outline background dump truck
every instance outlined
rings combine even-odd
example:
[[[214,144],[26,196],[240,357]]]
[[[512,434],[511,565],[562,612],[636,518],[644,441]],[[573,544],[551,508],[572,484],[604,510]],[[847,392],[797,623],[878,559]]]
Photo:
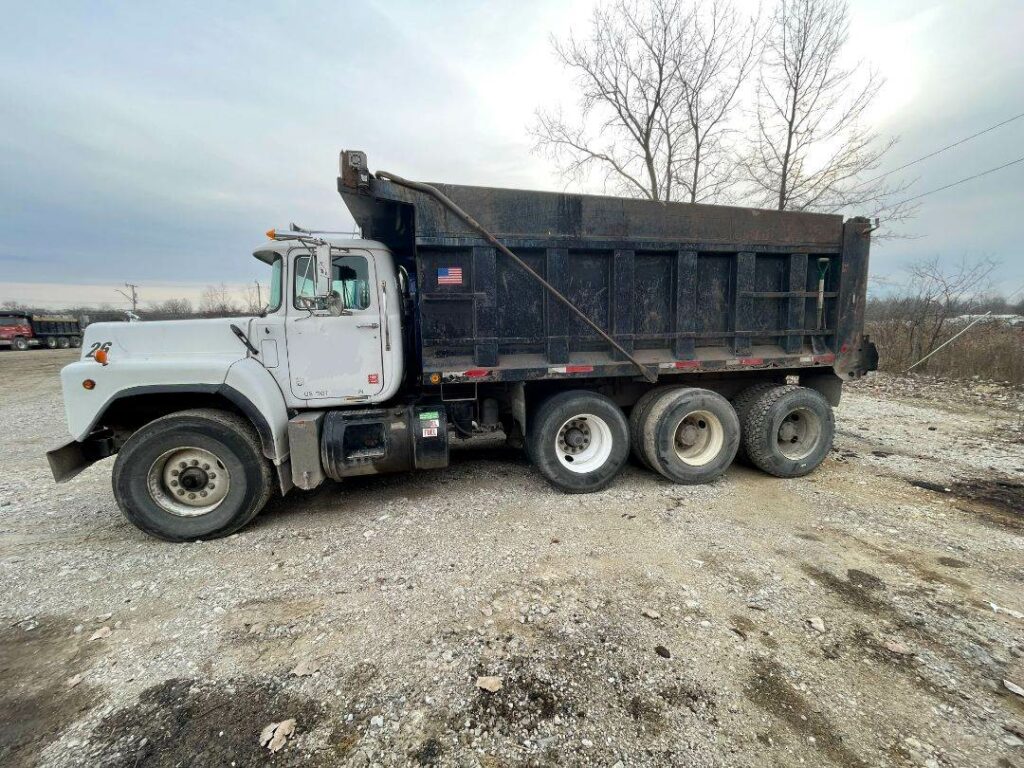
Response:
[[[70,315],[46,315],[21,312],[2,312],[0,316],[0,345],[9,347],[16,350],[24,350],[34,346],[41,346],[53,349],[59,348],[80,347],[82,343],[82,330],[77,318]]]
[[[61,372],[72,442],[48,454],[56,480],[68,479],[93,461],[116,453],[112,488],[123,513],[142,530],[170,541],[204,538],[235,532],[260,510],[275,487],[283,493],[353,476],[446,467],[451,441],[499,431],[524,448],[541,475],[564,492],[590,492],[609,484],[630,456],[670,482],[707,483],[723,473],[739,452],[772,476],[797,477],[817,468],[830,449],[842,383],[877,367],[874,347],[862,334],[871,224],[866,219],[824,215],[413,182],[383,171],[369,173],[363,152],[342,152],[338,189],[365,239],[348,239],[295,227],[270,233],[255,255],[271,272],[271,302],[259,317],[88,326],[82,359]]]

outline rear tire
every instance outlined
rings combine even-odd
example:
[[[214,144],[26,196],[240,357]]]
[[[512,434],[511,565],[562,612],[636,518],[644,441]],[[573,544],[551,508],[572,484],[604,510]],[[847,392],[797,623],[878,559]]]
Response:
[[[650,470],[657,471],[648,459],[643,449],[643,440],[644,426],[649,410],[656,400],[667,392],[677,390],[678,386],[673,385],[653,388],[640,397],[632,409],[629,417],[630,439],[633,455],[640,464]]]
[[[112,478],[114,496],[124,516],[143,532],[166,541],[179,542],[226,536],[242,528],[262,509],[272,493],[272,473],[269,463],[262,454],[258,436],[249,422],[233,413],[212,409],[194,409],[164,416],[142,427],[127,440],[117,455]]]
[[[72,348],[80,348],[82,345],[82,340],[80,336],[70,337],[70,344]]]
[[[66,349],[70,347],[70,340],[66,337],[58,337],[57,344],[60,349]]]
[[[50,336],[45,338],[45,344],[48,349],[57,349],[58,343],[56,337]]]
[[[15,337],[12,342],[12,348],[17,351],[25,351],[29,349],[28,340],[23,337]]]
[[[822,463],[831,449],[834,436],[834,416],[830,405],[821,394],[814,390],[794,385],[774,386],[761,393],[745,412],[742,428],[744,446],[750,461],[761,470],[778,477],[793,478],[807,475]]]
[[[642,453],[650,465],[668,479],[679,484],[699,484],[713,481],[723,474],[735,458],[740,439],[740,424],[732,405],[722,396],[709,390],[694,388],[679,388],[663,393],[649,406],[643,425]]]
[[[767,392],[781,385],[775,383],[764,382],[750,386],[742,391],[733,401],[733,406],[737,414],[741,427],[741,439],[736,458],[744,463],[751,464],[742,437],[742,430],[748,415],[755,402]]]
[[[528,456],[541,474],[554,486],[568,493],[587,493],[597,491],[607,486],[623,467],[629,453],[629,427],[621,409],[606,396],[588,391],[577,390],[557,394],[542,403],[529,422],[527,441]]]

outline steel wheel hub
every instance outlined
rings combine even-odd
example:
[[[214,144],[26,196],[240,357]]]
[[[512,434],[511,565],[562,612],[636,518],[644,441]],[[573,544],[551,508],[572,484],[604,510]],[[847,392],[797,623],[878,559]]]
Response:
[[[147,482],[152,499],[166,511],[177,516],[190,517],[204,515],[214,510],[227,496],[230,486],[230,476],[223,462],[213,453],[204,449],[189,447],[174,449],[163,454],[154,462],[148,473]]]
[[[780,452],[789,459],[794,460],[804,459],[814,451],[822,435],[821,421],[813,411],[803,408],[799,408],[786,415],[780,424],[777,433],[777,445]]]
[[[560,431],[558,440],[559,446],[565,453],[574,455],[580,453],[589,446],[591,439],[591,431],[585,420],[576,419],[571,421],[565,426]]]
[[[682,418],[675,430],[674,439],[676,455],[683,462],[691,466],[703,466],[714,460],[720,452],[724,444],[724,428],[720,420],[710,411],[698,410],[687,414]]]

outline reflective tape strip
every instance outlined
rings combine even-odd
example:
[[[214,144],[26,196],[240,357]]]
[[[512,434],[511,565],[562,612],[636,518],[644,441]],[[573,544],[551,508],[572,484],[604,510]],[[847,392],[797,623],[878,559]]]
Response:
[[[595,367],[588,365],[566,365],[568,366],[549,367],[548,372],[552,374],[565,374],[588,373],[592,373]]]

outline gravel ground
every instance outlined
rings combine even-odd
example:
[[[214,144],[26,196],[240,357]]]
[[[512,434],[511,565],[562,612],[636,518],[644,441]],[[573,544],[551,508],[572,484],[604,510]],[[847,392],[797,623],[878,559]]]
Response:
[[[782,482],[739,465],[707,487],[674,486],[632,465],[604,493],[563,496],[538,478],[519,454],[494,441],[463,446],[448,470],[346,482],[273,502],[251,527],[225,540],[175,546],[148,539],[122,520],[110,493],[108,459],[62,487],[52,484],[42,455],[66,434],[56,374],[73,352],[0,353],[1,417],[11,430],[0,451],[0,579],[6,599],[0,614],[0,764],[7,766],[384,765],[1024,766],[1024,700],[1003,682],[1024,685],[1024,397],[1004,386],[873,377],[849,389],[837,414],[839,431],[833,455],[809,478]],[[276,754],[260,745],[261,730],[278,722]]]

